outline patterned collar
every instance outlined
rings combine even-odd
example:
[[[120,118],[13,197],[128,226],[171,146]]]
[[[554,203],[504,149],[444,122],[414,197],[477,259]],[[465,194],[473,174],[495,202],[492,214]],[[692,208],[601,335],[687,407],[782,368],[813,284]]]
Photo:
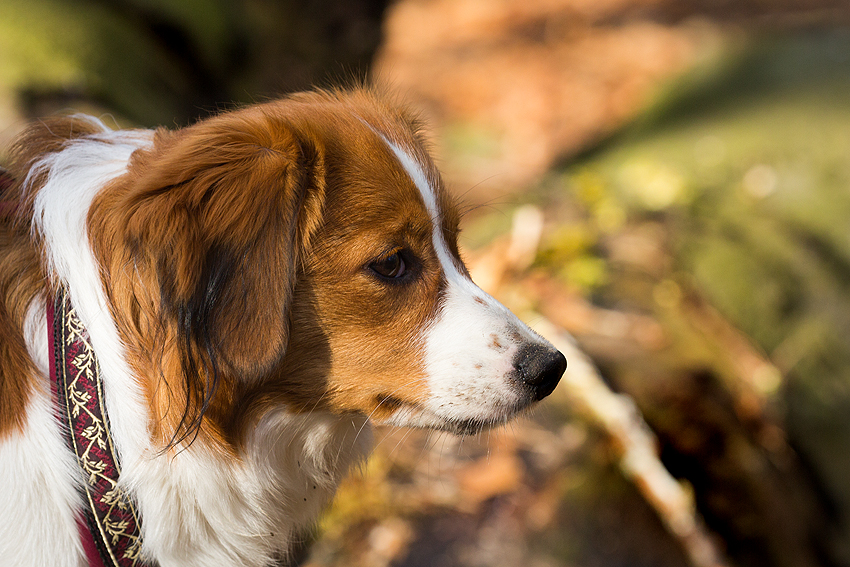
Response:
[[[50,343],[51,378],[67,443],[75,455],[84,479],[82,493],[86,503],[78,527],[89,565],[93,567],[142,567],[147,564],[140,557],[139,517],[131,499],[119,486],[120,462],[110,434],[108,418],[105,411],[100,367],[86,330],[77,316],[65,289],[60,287],[53,304],[49,304],[47,310],[48,328],[53,331]]]

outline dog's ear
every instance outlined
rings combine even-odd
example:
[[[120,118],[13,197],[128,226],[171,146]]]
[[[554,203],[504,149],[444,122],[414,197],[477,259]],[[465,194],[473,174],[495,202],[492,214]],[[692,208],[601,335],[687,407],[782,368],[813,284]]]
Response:
[[[235,380],[256,381],[284,356],[289,334],[289,311],[298,265],[320,220],[324,191],[324,153],[317,139],[311,139],[309,134],[293,132],[280,117],[271,116],[256,108],[238,113],[226,114],[177,132],[158,131],[152,150],[135,154],[127,181],[132,187],[127,203],[126,244],[137,266],[143,263],[156,277],[161,304],[158,308],[180,349],[187,390],[187,406],[200,405],[197,421],[211,399],[222,373]]]

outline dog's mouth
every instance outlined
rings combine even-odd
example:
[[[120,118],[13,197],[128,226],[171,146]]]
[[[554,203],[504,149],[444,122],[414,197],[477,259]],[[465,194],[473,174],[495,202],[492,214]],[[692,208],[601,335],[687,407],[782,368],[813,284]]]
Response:
[[[450,433],[461,436],[466,436],[475,435],[493,428],[502,426],[509,422],[515,415],[510,415],[500,418],[496,418],[489,420],[474,419],[460,420],[451,420],[445,421],[443,427],[440,427],[441,430]]]
[[[451,416],[443,415],[437,410],[430,408],[424,403],[409,401],[390,395],[379,396],[381,412],[374,412],[372,417],[376,423],[397,426],[437,430],[463,436],[474,435],[493,428],[503,426],[525,410],[534,403],[531,399],[520,399],[511,405],[506,404],[495,407],[489,415],[461,416]]]

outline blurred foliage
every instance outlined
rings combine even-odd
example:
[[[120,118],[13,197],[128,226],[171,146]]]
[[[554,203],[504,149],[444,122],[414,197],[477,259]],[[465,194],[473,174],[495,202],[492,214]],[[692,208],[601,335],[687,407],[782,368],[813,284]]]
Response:
[[[796,37],[768,38],[700,69],[670,85],[657,104],[627,128],[579,160],[565,165],[538,190],[537,196],[563,225],[550,232],[537,263],[593,297],[596,303],[658,315],[687,359],[700,347],[684,337],[666,308],[677,304],[684,290],[694,289],[757,344],[782,374],[781,382],[771,374],[756,384],[779,412],[791,442],[835,514],[826,546],[843,565],[850,561],[850,359],[850,71],[850,31],[821,31]],[[670,265],[627,267],[612,257],[610,243],[623,233],[638,226],[661,226]],[[604,277],[571,276],[570,265],[589,254],[603,264]],[[723,367],[707,353],[696,357],[709,367]],[[652,408],[644,408],[651,418],[663,415]]]
[[[313,545],[303,565],[310,567],[339,565],[368,567],[391,565],[410,567],[482,567],[496,565],[507,567],[582,565],[586,567],[686,566],[687,559],[634,486],[619,473],[611,450],[601,434],[564,415],[565,402],[562,398],[537,417],[545,426],[504,434],[500,432],[459,440],[452,436],[397,430],[379,431],[378,448],[365,470],[346,479],[331,509],[322,521],[321,536]]]
[[[555,169],[521,200],[537,204],[547,215],[546,231],[530,275],[532,283],[544,274],[561,285],[554,293],[544,286],[536,308],[570,328],[603,369],[613,386],[633,396],[661,441],[662,454],[669,469],[693,487],[701,514],[722,540],[735,566],[850,565],[850,278],[850,30],[838,29],[768,37],[735,45],[665,87],[654,104],[627,126],[594,148]],[[466,228],[465,242],[472,245],[509,225],[505,210],[478,214]],[[562,302],[562,294],[583,296],[588,304]],[[648,326],[635,321],[658,321],[661,338]],[[575,493],[565,496],[567,503],[584,496]]]
[[[0,0],[0,90],[0,99],[13,98],[24,116],[40,115],[83,103],[115,112],[127,122],[145,126],[181,124],[218,109],[219,105],[253,101],[285,92],[364,76],[380,39],[380,22],[387,0],[355,0],[345,3],[328,0],[239,0],[191,0],[175,2],[164,0]]]
[[[738,565],[850,564],[850,203],[850,30],[821,31],[763,39],[731,49],[667,86],[657,101],[630,125],[585,154],[558,167],[522,198],[543,208],[548,222],[537,258],[525,276],[557,282],[557,294],[541,294],[539,310],[570,294],[587,299],[605,325],[578,338],[597,358],[614,386],[634,396],[659,436],[668,467],[694,487],[701,512]],[[113,111],[121,124],[180,125],[219,107],[364,74],[380,39],[381,18],[388,1],[206,0],[0,0],[0,106],[10,103],[21,116],[40,115],[71,106]],[[470,440],[472,457],[446,441],[405,442],[406,432],[379,448],[363,474],[349,479],[322,525],[323,535],[310,556],[315,565],[530,565],[681,565],[685,560],[650,509],[619,474],[597,433],[581,430],[557,393],[535,417],[546,422],[542,441],[522,429],[507,452],[504,478],[515,478],[516,486],[464,489],[475,459],[490,459],[490,438]],[[691,296],[718,310],[779,371],[753,375],[757,404],[767,426],[742,409],[734,352],[719,334],[697,328]],[[475,249],[510,229],[511,220],[502,207],[490,214],[479,208],[465,229],[463,243]],[[496,154],[492,136],[465,124],[446,128],[447,148],[486,157]],[[365,544],[394,534],[399,548],[382,559],[351,560]],[[786,432],[793,456],[781,450]],[[435,455],[449,463],[444,468],[429,461]]]

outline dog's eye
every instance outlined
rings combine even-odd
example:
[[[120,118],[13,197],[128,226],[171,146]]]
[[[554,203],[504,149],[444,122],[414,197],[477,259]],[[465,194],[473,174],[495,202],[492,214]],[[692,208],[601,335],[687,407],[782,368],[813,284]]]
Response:
[[[406,265],[400,253],[396,252],[382,259],[376,261],[370,264],[370,268],[379,275],[385,278],[394,279],[402,277],[406,272]]]

